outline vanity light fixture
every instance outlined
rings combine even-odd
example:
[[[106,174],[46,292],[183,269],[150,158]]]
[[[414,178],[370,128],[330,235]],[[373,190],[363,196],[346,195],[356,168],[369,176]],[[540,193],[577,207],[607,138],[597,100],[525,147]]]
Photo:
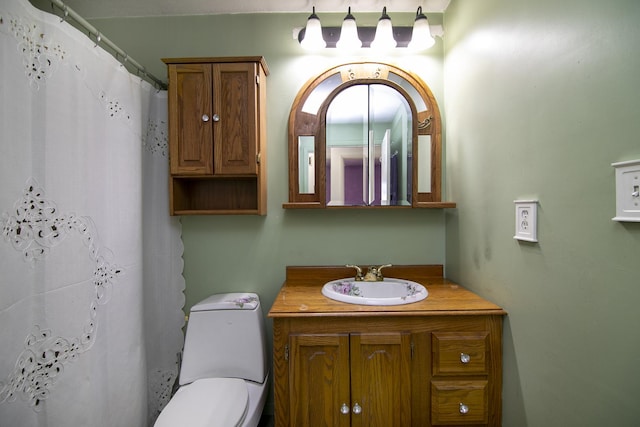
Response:
[[[326,43],[323,37],[321,24],[319,19],[315,12],[315,7],[312,8],[312,13],[308,18],[305,30],[305,37],[299,41],[302,47],[308,50],[315,50],[326,47]]]
[[[391,20],[386,11],[386,7],[383,7],[382,14],[378,21],[375,34],[375,38],[371,43],[371,47],[375,49],[384,50],[395,48],[398,45],[393,35],[393,29]]]
[[[430,48],[435,44],[435,40],[432,35],[431,32],[426,15],[422,14],[422,8],[421,6],[417,9],[415,21],[414,21],[412,38],[408,46],[411,50],[422,50]]]
[[[346,16],[343,21],[340,33],[340,37],[336,44],[337,49],[349,50],[356,49],[362,47],[362,43],[358,35],[358,31],[355,18],[351,13],[351,9],[349,6],[348,12]]]
[[[394,27],[385,6],[376,27],[357,27],[355,18],[351,13],[350,6],[341,27],[322,27],[314,6],[312,14],[308,18],[306,27],[298,31],[294,29],[294,36],[305,50],[318,50],[324,48],[337,48],[343,50],[352,50],[360,48],[372,48],[382,50],[397,48],[408,48],[414,51],[426,50],[435,44],[434,35],[442,37],[443,33],[441,25],[430,26],[427,18],[420,5],[417,10],[413,26],[400,26]]]

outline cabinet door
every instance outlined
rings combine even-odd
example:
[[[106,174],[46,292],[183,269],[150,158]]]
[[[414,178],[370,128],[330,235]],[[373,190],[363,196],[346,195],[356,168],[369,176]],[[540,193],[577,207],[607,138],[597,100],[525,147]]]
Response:
[[[405,333],[386,333],[384,334],[354,334],[351,338],[351,382],[352,392],[351,396],[352,422],[352,427],[405,427],[411,425],[411,352],[410,335]]]
[[[214,88],[213,93],[215,118],[214,125],[214,169],[216,175],[236,175],[247,174],[254,175],[258,173],[257,147],[258,143],[257,129],[259,129],[258,114],[257,63],[221,63],[214,65]]]
[[[210,64],[170,64],[168,68],[170,85],[169,90],[169,115],[170,169],[173,175],[209,175],[213,173],[212,107],[212,80]]]
[[[344,406],[349,407],[349,336],[346,334],[314,335],[290,335],[290,359],[289,372],[290,427],[317,427],[324,426],[331,427],[335,426],[346,427],[350,426],[350,414],[348,410],[344,414],[340,409]]]

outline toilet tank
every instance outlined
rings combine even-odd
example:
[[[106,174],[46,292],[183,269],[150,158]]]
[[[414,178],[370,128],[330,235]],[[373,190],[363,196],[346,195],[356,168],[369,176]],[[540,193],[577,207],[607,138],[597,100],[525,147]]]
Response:
[[[239,378],[261,383],[265,380],[268,371],[266,353],[266,344],[264,320],[258,295],[253,293],[228,293],[213,295],[191,307],[187,328],[179,383],[182,385],[190,383],[198,379],[222,377]]]

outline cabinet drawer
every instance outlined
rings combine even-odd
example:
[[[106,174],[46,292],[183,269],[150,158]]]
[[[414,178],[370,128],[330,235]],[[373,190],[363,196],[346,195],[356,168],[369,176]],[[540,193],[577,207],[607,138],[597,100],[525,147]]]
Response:
[[[435,332],[432,334],[433,370],[433,375],[455,375],[486,374],[488,371],[488,342],[489,332]]]
[[[476,424],[488,424],[488,381],[432,381],[432,425],[453,425]]]

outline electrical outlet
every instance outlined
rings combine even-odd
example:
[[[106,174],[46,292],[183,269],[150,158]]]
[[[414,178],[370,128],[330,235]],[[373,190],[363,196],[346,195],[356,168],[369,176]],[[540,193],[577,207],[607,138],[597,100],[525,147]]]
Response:
[[[537,242],[537,210],[538,200],[514,200],[515,208],[515,234],[514,239],[532,242]]]
[[[640,160],[629,161],[614,163],[611,165],[615,168],[616,182],[616,216],[612,220],[623,222],[640,222]]]

